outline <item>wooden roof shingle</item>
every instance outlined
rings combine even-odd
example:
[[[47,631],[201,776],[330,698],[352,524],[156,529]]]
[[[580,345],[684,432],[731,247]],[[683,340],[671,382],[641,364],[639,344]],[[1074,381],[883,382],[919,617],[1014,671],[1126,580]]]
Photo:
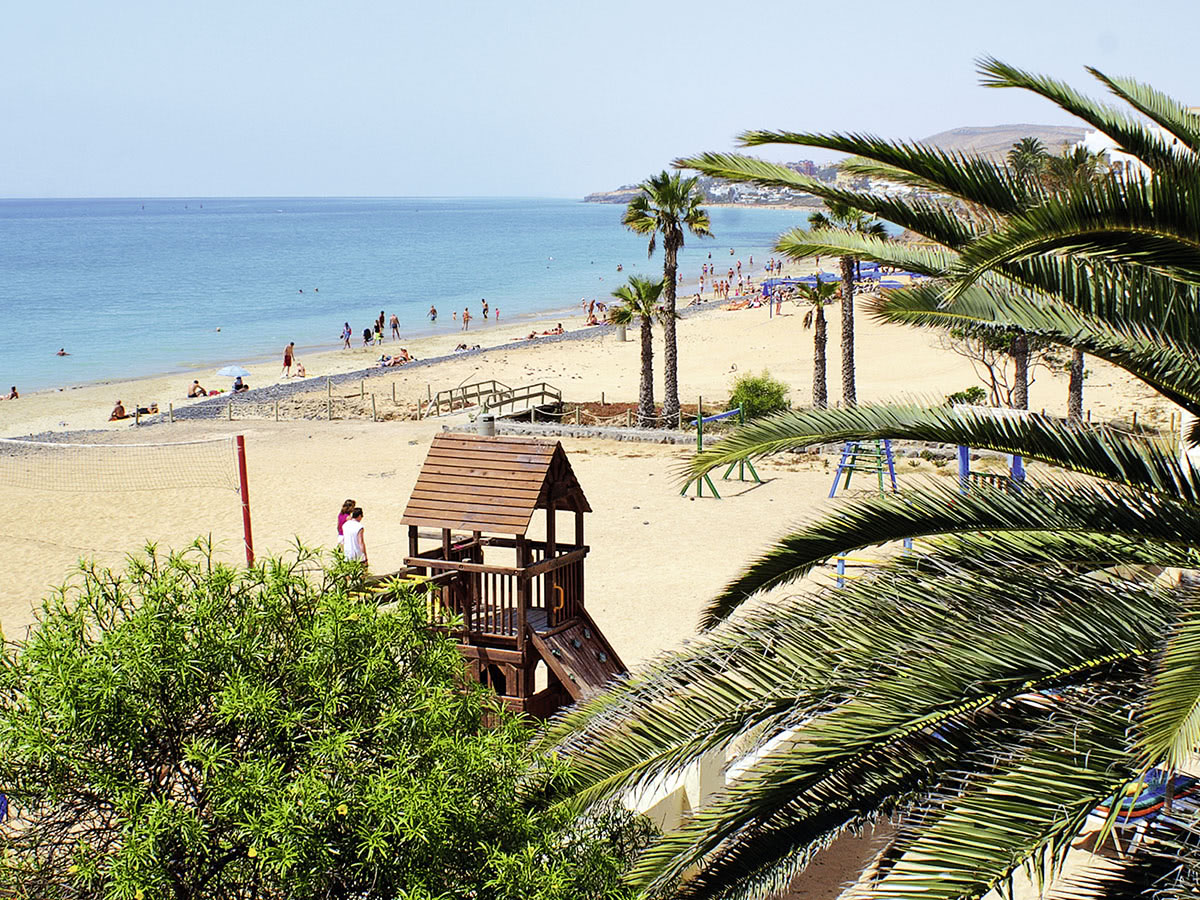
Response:
[[[402,524],[524,536],[535,510],[549,508],[588,512],[592,511],[559,442],[512,436],[484,437],[465,433],[443,433],[434,438],[402,518]]]

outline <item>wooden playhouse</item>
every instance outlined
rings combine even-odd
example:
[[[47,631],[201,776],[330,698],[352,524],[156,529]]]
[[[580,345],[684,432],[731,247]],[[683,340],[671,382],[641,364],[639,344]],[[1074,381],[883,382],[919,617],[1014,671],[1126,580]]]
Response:
[[[411,573],[434,577],[435,589],[430,592],[430,622],[443,628],[458,620],[454,634],[475,678],[492,687],[509,707],[543,719],[565,705],[602,689],[606,683],[627,670],[585,609],[585,514],[592,511],[560,443],[532,438],[445,433],[435,437],[401,521],[408,526],[409,551],[405,563]],[[538,511],[544,512],[544,539],[528,537]],[[559,513],[567,513],[572,527],[560,533]]]

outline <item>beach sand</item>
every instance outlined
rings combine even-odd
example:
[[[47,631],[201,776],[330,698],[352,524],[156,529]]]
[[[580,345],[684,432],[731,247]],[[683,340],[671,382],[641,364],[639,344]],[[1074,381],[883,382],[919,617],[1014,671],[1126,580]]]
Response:
[[[713,595],[790,526],[854,501],[854,494],[827,501],[835,459],[792,453],[761,462],[762,486],[720,481],[724,500],[679,496],[678,466],[692,454],[692,447],[565,438],[563,445],[594,511],[588,518],[587,607],[625,661],[634,667],[693,635],[699,612]],[[255,543],[259,553],[285,553],[296,539],[310,546],[333,545],[337,510],[347,497],[363,506],[372,568],[381,572],[397,569],[407,549],[400,517],[433,435],[442,430],[442,420],[297,418],[323,409],[325,386],[318,379],[311,394],[289,401],[285,419],[184,421],[138,428],[105,422],[113,400],[181,404],[192,375],[174,375],[33,394],[0,406],[0,434],[10,436],[56,430],[100,429],[92,441],[171,442],[243,434],[246,440]],[[0,479],[0,503],[8,512],[0,526],[0,622],[9,638],[22,634],[46,589],[65,580],[80,555],[113,565],[151,540],[163,548],[180,548],[198,535],[211,534],[225,559],[240,561],[241,521],[237,495],[228,489],[149,490],[81,494],[14,487]],[[398,369],[368,383],[389,411],[394,381],[400,413],[431,391],[492,377],[514,386],[543,380],[562,388],[565,400],[637,400],[638,342],[635,334],[623,344],[610,335],[566,343],[508,342],[531,327],[525,322],[470,331],[468,340],[501,348],[415,370]],[[811,397],[812,338],[795,306],[771,319],[766,308],[729,312],[715,307],[679,322],[681,392],[685,401],[723,402],[737,374],[767,370],[792,386],[792,402],[807,406]],[[860,311],[857,330],[859,401],[914,397],[934,401],[977,382],[967,361],[942,349],[933,333],[875,323]],[[1169,411],[1146,387],[1110,367],[1090,362],[1084,405],[1106,419],[1140,410],[1143,418],[1165,422]],[[380,352],[374,348],[301,357],[314,377],[361,368]],[[805,897],[832,897],[853,871],[829,856],[805,880]],[[1031,391],[1031,407],[1065,412],[1066,376],[1041,373]],[[829,401],[840,399],[837,308],[829,315]],[[458,331],[405,346],[422,358],[448,351],[465,336]],[[954,468],[905,461],[898,468],[901,485],[918,477],[949,477]],[[248,383],[257,386],[277,380],[279,363],[252,367]],[[656,332],[656,398],[661,400],[661,339]],[[865,845],[851,842],[848,853],[862,855]]]

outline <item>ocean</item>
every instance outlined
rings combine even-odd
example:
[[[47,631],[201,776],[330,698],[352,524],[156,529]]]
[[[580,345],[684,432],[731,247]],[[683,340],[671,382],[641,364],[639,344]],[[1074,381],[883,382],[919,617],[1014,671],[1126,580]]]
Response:
[[[382,311],[399,316],[403,334],[413,336],[457,329],[450,312],[468,307],[478,325],[481,297],[507,321],[562,313],[578,317],[580,299],[605,299],[628,275],[661,273],[661,249],[648,261],[646,240],[621,227],[622,206],[549,199],[465,198],[159,198],[151,199],[0,200],[0,387],[30,390],[169,372],[199,371],[274,357],[292,340],[301,351],[337,349],[344,321],[359,335]],[[754,258],[757,273],[780,232],[805,223],[806,213],[779,209],[712,208],[713,239],[688,238],[679,263],[687,284],[693,284],[709,255],[722,268]],[[440,310],[436,326],[426,318],[431,303]],[[485,343],[487,330],[474,325],[471,336]]]

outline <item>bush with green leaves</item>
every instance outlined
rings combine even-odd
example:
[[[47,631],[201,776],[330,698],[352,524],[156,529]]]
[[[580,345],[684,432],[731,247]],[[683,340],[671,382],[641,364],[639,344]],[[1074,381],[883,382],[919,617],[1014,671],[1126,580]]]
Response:
[[[559,765],[531,753],[529,724],[501,711],[493,694],[468,679],[454,642],[426,627],[424,596],[395,583],[387,607],[361,592],[361,569],[338,558],[327,566],[308,549],[243,570],[218,565],[200,544],[164,559],[151,548],[121,573],[81,564],[79,577],[47,599],[27,639],[6,643],[0,663],[0,785],[13,803],[14,825],[1,836],[0,895],[34,898],[336,898],[458,897],[495,898],[622,897],[618,876],[646,835],[645,825],[612,808],[580,821],[534,801],[564,774]]]
[[[727,409],[741,408],[747,420],[753,419],[779,412],[785,411],[790,407],[787,398],[788,386],[772,377],[765,369],[760,375],[746,374],[736,379]]]
[[[974,385],[959,391],[957,391],[946,396],[945,401],[946,405],[952,406],[959,405],[986,405],[988,397],[987,391],[978,385]]]

